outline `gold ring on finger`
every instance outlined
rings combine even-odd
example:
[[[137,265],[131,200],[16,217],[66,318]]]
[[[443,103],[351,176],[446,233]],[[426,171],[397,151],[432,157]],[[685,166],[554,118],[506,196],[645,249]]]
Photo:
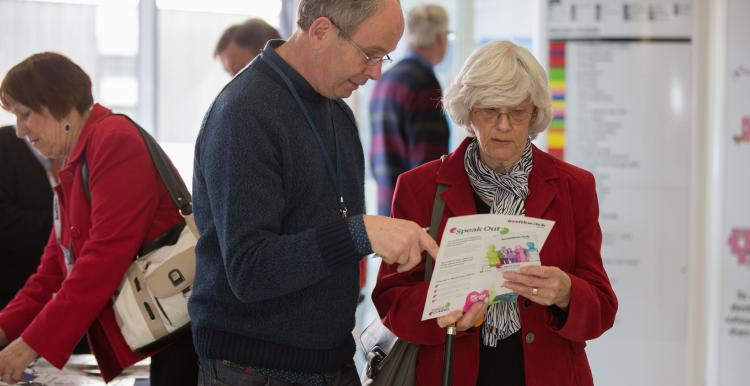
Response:
[[[532,289],[532,295],[534,296],[538,296],[539,290],[539,289],[535,287],[533,288]]]

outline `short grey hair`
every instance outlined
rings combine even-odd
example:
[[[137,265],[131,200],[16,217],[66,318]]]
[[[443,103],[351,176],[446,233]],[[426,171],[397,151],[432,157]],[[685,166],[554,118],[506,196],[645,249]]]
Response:
[[[432,46],[438,42],[438,37],[440,33],[448,31],[448,15],[446,11],[442,6],[431,4],[424,4],[413,7],[408,13],[407,18],[407,39],[410,46],[417,48],[427,48]]]
[[[464,128],[471,137],[475,136],[475,130],[471,122],[471,110],[476,107],[493,108],[515,106],[530,98],[535,107],[535,113],[529,127],[529,135],[532,139],[547,128],[552,118],[551,100],[546,72],[541,65],[529,51],[508,41],[492,41],[474,50],[464,64],[454,81],[448,88],[443,99],[443,104],[453,121]]]
[[[347,36],[351,36],[359,25],[370,16],[377,12],[385,0],[302,0],[298,9],[298,17],[297,24],[302,30],[307,31],[313,22],[320,17],[327,17],[332,20],[334,24],[340,28],[341,32]]]

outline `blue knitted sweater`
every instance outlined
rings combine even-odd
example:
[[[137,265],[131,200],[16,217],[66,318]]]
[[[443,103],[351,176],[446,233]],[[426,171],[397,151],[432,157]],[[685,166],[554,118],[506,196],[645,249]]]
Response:
[[[193,185],[194,214],[202,236],[197,245],[197,273],[189,305],[197,354],[202,358],[229,360],[243,365],[311,372],[336,370],[351,362],[355,349],[352,335],[358,292],[358,264],[360,257],[348,227],[352,217],[364,213],[364,159],[356,125],[350,109],[341,101],[332,101],[320,95],[273,50],[283,41],[271,41],[254,61],[225,86],[207,112],[196,144]],[[350,217],[348,221],[340,217],[338,198],[319,146],[299,107],[278,75],[266,64],[270,59],[291,79],[317,125],[327,152],[335,165],[334,127],[339,142],[344,194]]]

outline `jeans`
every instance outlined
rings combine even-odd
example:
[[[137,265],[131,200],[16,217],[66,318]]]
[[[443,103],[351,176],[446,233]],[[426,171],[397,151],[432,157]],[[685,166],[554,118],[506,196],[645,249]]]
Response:
[[[226,360],[216,360],[201,358],[199,360],[199,386],[282,386],[305,385],[301,383],[290,383],[276,379],[264,374],[257,373],[250,367],[243,366]],[[353,363],[337,371],[322,374],[326,386],[361,386],[356,369]]]

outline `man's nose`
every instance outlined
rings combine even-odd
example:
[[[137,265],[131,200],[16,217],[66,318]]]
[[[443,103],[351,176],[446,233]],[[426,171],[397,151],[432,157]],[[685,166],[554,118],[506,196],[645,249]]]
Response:
[[[368,65],[366,66],[365,75],[367,75],[370,79],[374,80],[378,80],[381,78],[382,70],[382,62],[378,62],[377,64],[373,65]]]

